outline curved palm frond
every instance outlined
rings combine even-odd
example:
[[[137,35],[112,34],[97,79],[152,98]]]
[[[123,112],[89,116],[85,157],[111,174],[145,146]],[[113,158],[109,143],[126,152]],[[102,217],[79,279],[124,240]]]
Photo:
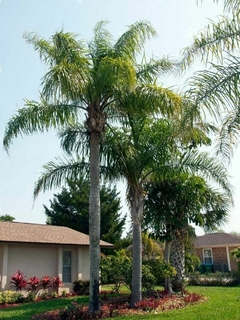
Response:
[[[134,90],[126,92],[121,96],[120,101],[120,106],[118,106],[118,110],[128,111],[131,115],[131,113],[136,114],[137,118],[139,118],[141,113],[143,117],[143,115],[150,114],[157,114],[161,113],[162,116],[170,115],[180,110],[182,102],[182,97],[174,92],[170,89],[159,86],[152,84],[141,84],[136,86]]]
[[[187,152],[183,157],[181,161],[181,170],[190,172],[193,174],[201,173],[201,175],[208,180],[218,184],[226,193],[229,198],[229,203],[233,203],[232,193],[233,191],[231,184],[229,182],[229,175],[225,167],[221,163],[216,161],[216,158],[211,157],[207,152],[202,152],[200,153],[196,151]]]
[[[191,78],[189,83],[190,87],[188,93],[195,102],[196,106],[205,106],[210,115],[217,119],[221,120],[223,108],[228,113],[239,104],[239,100],[240,90],[239,86],[240,76],[240,61],[239,57],[232,56],[225,60],[226,62],[226,66],[212,64],[212,70],[200,71],[196,73],[196,75]]]
[[[137,65],[137,70],[136,72],[138,81],[145,83],[152,83],[156,81],[158,77],[164,75],[168,74],[173,71],[177,64],[176,61],[171,61],[168,57],[160,59],[153,59],[153,58],[148,62]]]
[[[103,94],[104,96],[108,95],[112,97],[117,89],[119,91],[125,90],[129,90],[135,86],[136,82],[136,73],[133,65],[127,60],[120,57],[114,58],[108,57],[104,57],[101,61],[96,72],[94,72],[93,79],[93,85],[94,93],[97,95]]]
[[[235,111],[234,109],[231,113],[230,111],[223,120],[223,121],[219,135],[218,141],[216,146],[217,154],[221,156],[222,156],[223,160],[229,162],[233,154],[233,153],[237,146],[239,141],[240,129],[240,111],[239,106],[236,106]]]
[[[58,157],[55,162],[51,161],[43,166],[45,171],[40,174],[40,176],[35,184],[34,191],[34,200],[41,191],[45,191],[50,190],[54,188],[58,188],[65,182],[69,180],[76,181],[80,176],[87,175],[89,171],[89,163],[84,162],[84,160],[81,161],[73,159],[62,159]]]
[[[35,101],[25,100],[25,108],[19,109],[16,115],[12,116],[7,125],[5,131],[3,142],[4,148],[8,151],[13,139],[18,136],[22,136],[24,134],[28,135],[34,132],[38,131],[42,132],[51,128],[51,127],[55,128],[60,127],[68,123],[70,124],[76,121],[77,115],[78,110],[75,105],[62,104],[52,105],[47,104],[45,100],[42,99],[40,103]]]
[[[129,59],[133,62],[135,61],[136,57],[136,55],[142,52],[145,42],[152,37],[156,36],[157,34],[153,27],[151,25],[148,21],[139,21],[129,26],[128,30],[118,39],[114,46],[114,51],[116,56],[123,57],[127,59]]]
[[[222,61],[224,56],[224,52],[231,52],[235,50],[240,48],[240,12],[236,12],[232,17],[220,17],[218,22],[211,21],[209,25],[207,25],[203,31],[199,32],[198,36],[194,38],[193,44],[182,51],[182,55],[181,68],[184,69],[192,64],[194,60],[198,57],[205,63],[214,58]]]
[[[105,25],[109,22],[102,20],[96,24],[96,25],[94,29],[94,36],[92,40],[88,45],[90,53],[91,58],[93,61],[93,66],[97,66],[99,61],[104,57],[106,56],[110,56],[113,50],[113,48],[112,44],[113,38],[111,34],[105,27]]]
[[[78,124],[74,124],[70,125],[66,128],[64,128],[60,131],[59,131],[58,135],[60,139],[60,144],[64,151],[69,155],[73,153],[80,154],[85,157],[90,155],[88,154],[90,149],[89,144],[89,135],[85,126],[77,123]]]
[[[32,44],[35,50],[39,52],[41,59],[49,66],[49,70],[43,78],[41,84],[43,88],[42,92],[46,100],[49,101],[56,98],[63,98],[68,101],[75,100],[83,95],[84,84],[88,81],[89,75],[89,60],[86,55],[87,52],[86,47],[83,41],[76,41],[76,35],[70,33],[64,33],[63,31],[55,33],[50,42],[31,34],[26,37],[28,42]]]

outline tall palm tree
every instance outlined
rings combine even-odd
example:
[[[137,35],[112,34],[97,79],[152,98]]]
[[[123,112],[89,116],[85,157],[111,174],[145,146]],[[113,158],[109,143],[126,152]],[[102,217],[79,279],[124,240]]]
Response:
[[[102,164],[101,168],[103,176],[111,181],[115,180],[124,179],[127,183],[127,198],[130,208],[133,227],[133,263],[131,304],[133,308],[137,301],[141,300],[142,294],[141,275],[142,253],[142,236],[141,223],[143,212],[143,203],[144,193],[143,184],[152,172],[161,162],[164,157],[165,162],[167,156],[169,156],[167,139],[172,139],[172,135],[169,133],[170,128],[164,121],[160,120],[154,121],[153,119],[149,120],[145,117],[142,118],[132,117],[125,118],[123,127],[109,128],[102,139]],[[45,167],[45,171],[40,177],[35,187],[36,194],[41,190],[45,190],[50,186],[57,184],[63,179],[72,177],[76,172],[76,168],[80,171],[88,170],[85,163],[75,162],[60,162],[56,163],[52,162],[48,163]],[[62,142],[63,146],[68,147],[68,141],[75,139],[75,151],[83,146],[77,137],[77,131],[80,135],[81,129],[69,130],[62,134]],[[143,103],[145,99],[137,100],[135,96],[135,102],[139,101]],[[69,151],[73,151],[73,144],[71,147]]]
[[[39,102],[29,100],[25,100],[25,107],[19,110],[9,121],[6,127],[4,138],[4,146],[7,151],[14,138],[24,134],[28,135],[38,131],[42,132],[53,127],[58,129],[64,126],[77,124],[82,122],[82,112],[86,118],[83,131],[89,135],[89,163],[90,185],[89,208],[90,264],[90,295],[89,308],[90,312],[99,312],[99,270],[100,248],[99,244],[100,238],[100,207],[99,186],[100,162],[99,148],[101,138],[105,131],[107,122],[112,118],[116,120],[124,115],[125,110],[129,107],[120,103],[122,93],[135,88],[137,77],[146,79],[148,75],[156,76],[160,70],[168,71],[172,65],[165,59],[158,61],[152,60],[144,66],[137,64],[137,55],[142,52],[146,40],[156,35],[155,29],[146,21],[141,21],[129,26],[128,30],[114,43],[111,35],[105,28],[106,22],[101,21],[95,26],[93,40],[87,44],[83,41],[77,39],[76,35],[62,31],[55,33],[49,41],[32,34],[26,36],[28,42],[32,44],[35,50],[39,52],[41,60],[47,65],[48,70],[42,80],[42,88]],[[162,99],[163,93],[159,91],[153,86],[142,88],[142,93],[146,98],[153,91],[155,100]],[[169,94],[164,92],[168,106],[174,104]]]

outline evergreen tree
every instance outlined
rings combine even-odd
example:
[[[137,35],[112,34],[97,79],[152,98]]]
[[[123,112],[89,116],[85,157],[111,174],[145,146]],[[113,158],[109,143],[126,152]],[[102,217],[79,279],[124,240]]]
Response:
[[[69,180],[67,188],[64,187],[60,193],[54,195],[53,200],[50,200],[50,209],[44,204],[45,213],[47,217],[46,223],[49,224],[61,226],[66,226],[78,231],[89,234],[89,225],[88,221],[89,217],[89,192],[90,190],[89,181],[80,178],[77,182]],[[112,189],[103,185],[100,190],[101,210],[101,239],[114,244],[120,240],[121,238],[125,223],[126,217],[127,216],[121,217],[121,206],[119,194],[116,190],[116,186]]]

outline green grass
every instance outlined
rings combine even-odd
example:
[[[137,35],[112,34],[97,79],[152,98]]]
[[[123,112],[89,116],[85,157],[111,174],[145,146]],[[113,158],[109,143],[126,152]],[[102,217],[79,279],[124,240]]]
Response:
[[[205,302],[197,305],[193,305],[183,309],[163,312],[163,313],[155,315],[155,314],[126,316],[113,318],[117,320],[122,319],[134,320],[132,319],[144,320],[153,319],[160,320],[164,319],[183,320],[211,320],[215,319],[222,320],[240,320],[240,287],[187,287],[188,291],[204,295],[208,299]],[[17,307],[5,309],[0,309],[0,319],[23,320],[30,319],[32,315],[45,311],[63,308],[74,300],[76,300],[76,296],[75,298],[65,298],[38,302],[26,304]],[[88,303],[88,297],[78,297],[77,300],[80,303]],[[106,286],[102,290],[108,289]]]
[[[88,297],[84,296],[82,297],[74,297],[68,298],[54,299],[43,301],[28,303],[17,306],[4,309],[0,309],[0,319],[19,320],[28,320],[32,317],[31,316],[39,313],[56,309],[60,309],[65,307],[71,303],[72,301],[76,300],[80,303],[88,304]]]

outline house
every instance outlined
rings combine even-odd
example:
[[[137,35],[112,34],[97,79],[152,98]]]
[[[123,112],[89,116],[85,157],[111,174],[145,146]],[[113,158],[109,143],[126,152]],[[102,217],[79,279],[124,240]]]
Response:
[[[11,277],[15,272],[19,270],[25,274],[28,278],[35,276],[39,278],[43,276],[59,276],[63,282],[62,289],[68,292],[72,292],[73,281],[78,280],[90,280],[89,236],[66,227],[49,225],[14,222],[0,222],[0,291],[10,289],[10,283]],[[113,247],[113,245],[103,241],[99,242],[101,247]]]
[[[229,252],[235,248],[240,247],[240,237],[232,234],[224,233],[214,233],[212,234],[206,234],[202,236],[199,236],[195,239],[194,244],[197,254],[202,264],[201,269],[202,272],[214,272],[218,271],[222,272],[237,271],[237,262],[232,259]]]

